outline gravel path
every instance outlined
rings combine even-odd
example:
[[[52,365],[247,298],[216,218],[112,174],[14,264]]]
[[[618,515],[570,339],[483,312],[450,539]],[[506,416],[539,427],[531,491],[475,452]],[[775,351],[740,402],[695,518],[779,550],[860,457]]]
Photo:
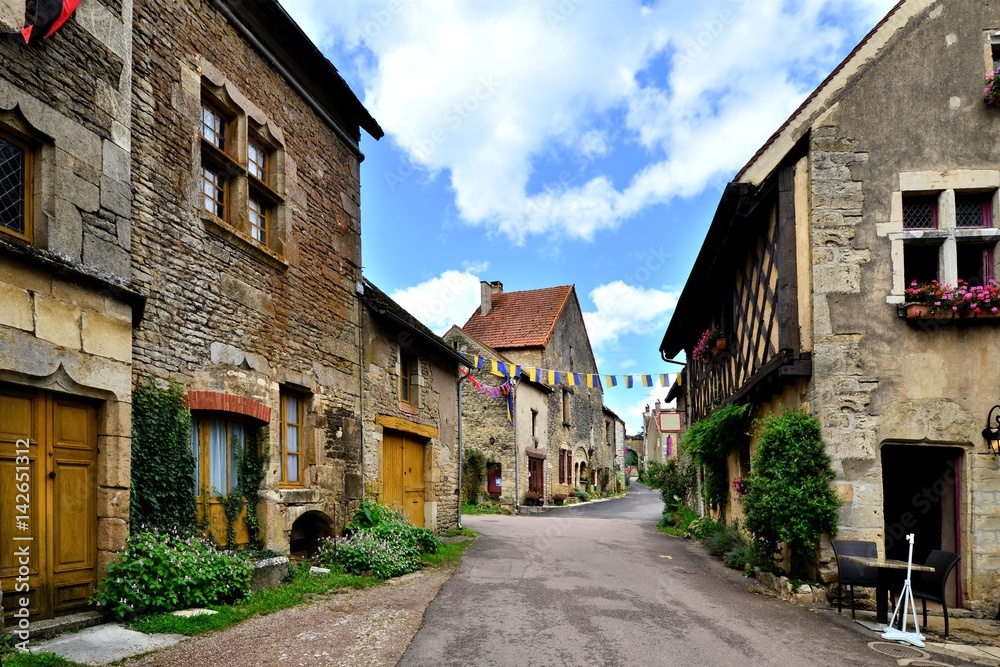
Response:
[[[425,610],[455,569],[454,565],[420,572],[365,590],[353,590],[329,595],[313,603],[281,611],[268,616],[253,618],[219,632],[190,639],[168,649],[122,663],[130,667],[372,667],[396,665],[422,623]]]

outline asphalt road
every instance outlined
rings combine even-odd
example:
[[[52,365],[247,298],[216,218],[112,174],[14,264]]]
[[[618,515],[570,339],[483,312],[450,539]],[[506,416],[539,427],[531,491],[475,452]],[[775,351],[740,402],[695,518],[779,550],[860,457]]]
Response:
[[[518,517],[496,516],[466,517],[464,523],[482,535],[466,553],[458,570],[427,609],[424,623],[398,665],[405,666],[618,666],[675,665],[745,667],[767,665],[793,666],[896,665],[896,660],[873,651],[866,645],[878,637],[830,611],[814,611],[750,590],[750,582],[707,555],[698,544],[658,532],[655,525],[662,508],[658,494],[635,484],[632,492],[622,499],[557,509],[544,514]]]

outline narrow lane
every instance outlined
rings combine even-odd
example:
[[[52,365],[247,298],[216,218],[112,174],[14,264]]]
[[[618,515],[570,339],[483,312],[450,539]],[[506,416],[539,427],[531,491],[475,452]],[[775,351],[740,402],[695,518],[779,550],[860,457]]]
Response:
[[[482,534],[466,554],[461,566],[427,610],[424,623],[399,665],[407,666],[468,666],[601,665],[606,666],[673,665],[782,665],[896,665],[895,661],[865,646],[876,637],[827,612],[814,612],[768,596],[751,593],[748,581],[706,556],[700,545],[660,533],[655,526],[661,506],[657,493],[638,487],[624,499],[560,509],[541,515],[522,517],[491,516],[468,517],[465,523]]]

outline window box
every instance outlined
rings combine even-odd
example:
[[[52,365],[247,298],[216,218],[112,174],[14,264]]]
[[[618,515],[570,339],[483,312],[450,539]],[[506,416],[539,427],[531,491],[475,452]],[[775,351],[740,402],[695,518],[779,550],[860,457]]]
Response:
[[[943,320],[961,319],[964,320],[979,319],[983,320],[990,319],[1000,319],[1000,312],[996,313],[984,311],[958,314],[954,312],[944,311],[940,309],[935,309],[932,305],[924,303],[910,303],[905,304],[904,311],[902,316],[906,319],[920,319]]]
[[[970,318],[995,319],[1000,313],[1000,285],[991,279],[986,285],[973,286],[960,279],[954,286],[934,280],[926,283],[913,282],[905,291],[907,296],[911,301],[905,305],[905,318],[939,319]]]

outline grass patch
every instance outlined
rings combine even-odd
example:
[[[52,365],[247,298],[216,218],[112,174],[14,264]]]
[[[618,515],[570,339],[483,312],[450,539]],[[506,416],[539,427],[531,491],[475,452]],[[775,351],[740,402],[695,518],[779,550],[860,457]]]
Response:
[[[475,540],[479,533],[466,528],[461,529],[468,532],[462,534],[471,536],[471,539],[450,543],[446,543],[439,548],[435,554],[424,554],[421,558],[422,564],[431,567],[436,567],[457,562],[461,557],[464,552]]]
[[[228,627],[247,618],[266,615],[304,603],[318,596],[343,588],[365,588],[379,583],[378,578],[357,576],[334,571],[327,575],[311,575],[307,564],[293,571],[291,580],[282,586],[263,590],[253,594],[240,603],[209,607],[220,613],[188,618],[180,617],[167,613],[154,614],[142,617],[131,624],[132,629],[148,633],[172,633],[188,635],[195,635]]]
[[[33,654],[20,652],[13,648],[11,636],[0,636],[0,663],[5,667],[87,667],[78,663],[67,660],[52,653]]]
[[[670,535],[675,537],[686,538],[688,534],[686,531],[681,529],[674,526],[669,526],[659,525],[658,528],[659,531]]]
[[[440,533],[440,538],[450,538],[462,536],[469,537],[476,537],[480,534],[478,532],[467,527],[462,527],[461,529],[455,528],[448,529]]]
[[[487,499],[475,504],[467,502],[463,502],[461,506],[461,511],[463,515],[481,515],[504,514],[513,514],[512,508],[497,501],[491,499]]]

